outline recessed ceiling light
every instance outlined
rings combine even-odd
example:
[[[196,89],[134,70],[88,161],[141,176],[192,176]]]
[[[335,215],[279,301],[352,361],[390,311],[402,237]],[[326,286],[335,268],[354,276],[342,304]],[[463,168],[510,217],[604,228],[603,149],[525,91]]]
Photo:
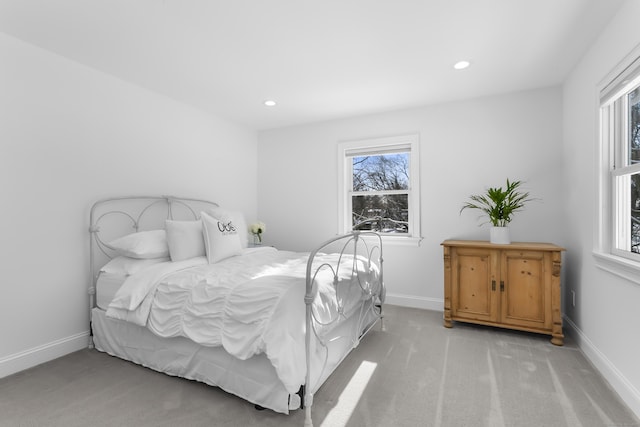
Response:
[[[276,105],[276,102],[273,100],[265,100],[264,103],[265,106],[272,107]]]
[[[469,67],[470,66],[470,62],[468,61],[464,61],[464,60],[456,63],[453,67],[457,70],[461,70]]]

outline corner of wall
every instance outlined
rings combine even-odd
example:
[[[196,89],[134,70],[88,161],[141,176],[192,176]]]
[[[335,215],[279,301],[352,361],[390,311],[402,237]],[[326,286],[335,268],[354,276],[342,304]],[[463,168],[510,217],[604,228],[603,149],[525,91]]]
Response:
[[[585,356],[596,368],[609,383],[614,391],[615,390],[628,407],[633,411],[636,416],[640,417],[640,391],[634,387],[616,367],[594,344],[577,326],[570,318],[564,316],[563,320],[568,329],[568,333],[574,340],[579,348]]]

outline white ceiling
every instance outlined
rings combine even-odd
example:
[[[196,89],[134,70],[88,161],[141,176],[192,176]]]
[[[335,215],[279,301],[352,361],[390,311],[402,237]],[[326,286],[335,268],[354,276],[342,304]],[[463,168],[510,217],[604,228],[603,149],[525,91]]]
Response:
[[[414,107],[498,93],[517,91],[560,84],[618,9],[624,0],[0,0],[0,31],[109,74],[258,130]],[[460,59],[470,60],[473,66],[461,72],[451,66]],[[265,99],[275,99],[279,105],[269,108],[262,104]]]

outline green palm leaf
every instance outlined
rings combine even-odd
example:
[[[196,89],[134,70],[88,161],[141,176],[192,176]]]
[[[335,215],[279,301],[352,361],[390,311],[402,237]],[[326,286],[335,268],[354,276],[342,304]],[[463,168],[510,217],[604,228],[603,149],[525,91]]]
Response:
[[[523,181],[510,181],[507,178],[506,188],[499,187],[495,188],[488,188],[485,194],[477,195],[472,195],[469,197],[470,201],[466,202],[460,210],[460,213],[466,209],[478,209],[487,217],[489,222],[494,226],[498,226],[503,227],[512,221],[514,213],[523,209],[526,203],[532,200],[529,192],[522,192],[518,190]]]

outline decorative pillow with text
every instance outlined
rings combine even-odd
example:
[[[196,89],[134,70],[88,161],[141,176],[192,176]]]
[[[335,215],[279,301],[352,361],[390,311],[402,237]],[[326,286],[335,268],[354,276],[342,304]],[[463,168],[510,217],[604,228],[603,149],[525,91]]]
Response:
[[[204,212],[212,217],[221,219],[224,221],[232,221],[235,228],[239,235],[241,245],[244,250],[248,245],[248,229],[245,218],[243,213],[239,211],[229,211],[223,208],[219,207],[209,209]]]
[[[240,237],[240,233],[232,218],[229,216],[219,219],[212,216],[202,211],[201,218],[202,222],[206,255],[209,263],[211,264],[242,253],[242,247]]]

